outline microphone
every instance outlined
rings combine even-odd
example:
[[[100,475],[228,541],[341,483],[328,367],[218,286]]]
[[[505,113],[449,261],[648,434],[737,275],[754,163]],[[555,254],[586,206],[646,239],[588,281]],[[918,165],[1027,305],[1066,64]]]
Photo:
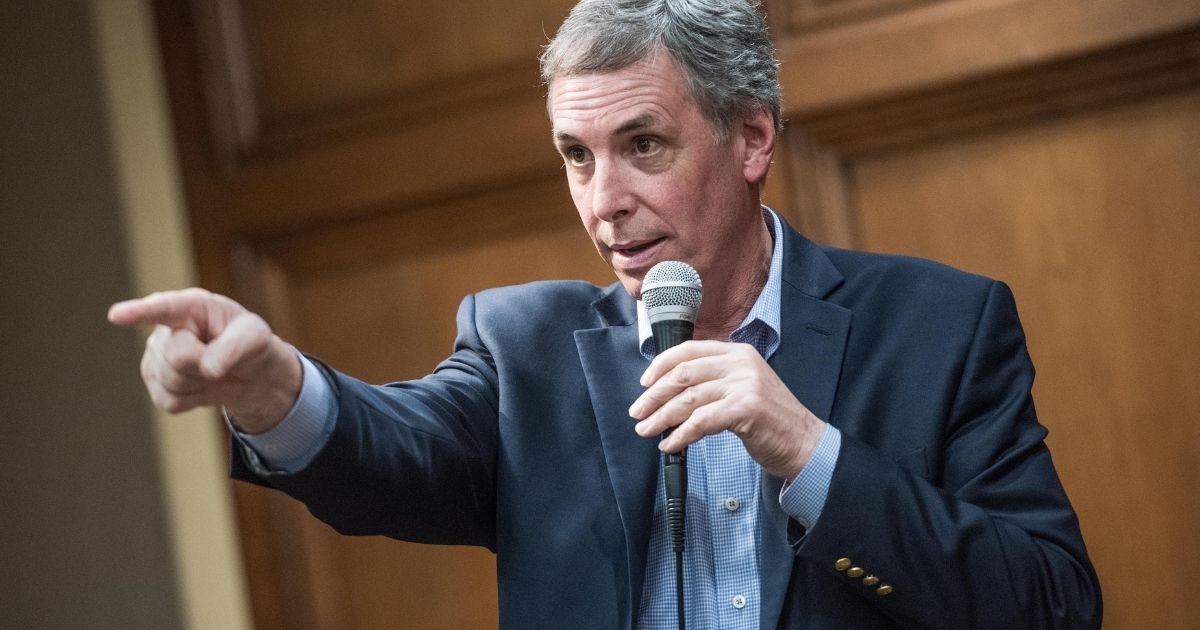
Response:
[[[692,338],[695,320],[702,298],[702,285],[698,273],[687,263],[676,261],[662,261],[653,266],[645,276],[642,288],[642,299],[647,312],[659,354]]]
[[[677,261],[662,261],[651,267],[643,281],[641,296],[647,312],[658,354],[693,338],[695,320],[702,298],[702,284],[698,273],[688,264]],[[683,554],[685,543],[685,526],[687,485],[686,447],[678,453],[664,453],[663,458],[668,528],[676,558],[676,584],[678,611],[678,628],[685,630],[685,612],[683,589]],[[669,430],[662,435],[663,439],[670,434]]]

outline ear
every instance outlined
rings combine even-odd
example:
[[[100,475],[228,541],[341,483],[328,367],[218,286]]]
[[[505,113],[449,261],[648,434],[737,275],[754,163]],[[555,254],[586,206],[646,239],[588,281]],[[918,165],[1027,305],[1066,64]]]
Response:
[[[766,177],[772,162],[776,137],[776,129],[774,121],[770,113],[764,109],[760,109],[756,115],[751,118],[742,120],[740,130],[741,140],[744,148],[742,164],[744,176],[747,182],[751,184],[761,183]]]

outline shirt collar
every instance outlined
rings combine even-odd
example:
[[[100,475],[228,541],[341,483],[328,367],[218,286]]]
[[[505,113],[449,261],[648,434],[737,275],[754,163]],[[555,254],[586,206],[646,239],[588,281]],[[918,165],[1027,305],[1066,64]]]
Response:
[[[778,215],[768,207],[762,206],[763,218],[772,236],[773,248],[768,276],[763,288],[745,319],[731,335],[731,339],[739,340],[759,333],[762,337],[762,346],[758,349],[768,359],[778,347],[780,334],[780,304],[782,261],[782,249],[781,242],[782,226]],[[647,359],[651,359],[657,354],[646,309],[642,301],[637,300],[637,315],[639,338],[639,350]]]

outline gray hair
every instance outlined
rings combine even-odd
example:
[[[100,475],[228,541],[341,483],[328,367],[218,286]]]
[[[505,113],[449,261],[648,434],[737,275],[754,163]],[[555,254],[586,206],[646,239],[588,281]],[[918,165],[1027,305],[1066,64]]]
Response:
[[[763,109],[772,114],[777,131],[782,127],[778,65],[762,14],[758,10],[758,0],[580,0],[540,56],[542,80],[548,87],[556,77],[622,69],[665,49],[683,72],[689,91],[720,140],[727,139],[737,119],[749,119]]]

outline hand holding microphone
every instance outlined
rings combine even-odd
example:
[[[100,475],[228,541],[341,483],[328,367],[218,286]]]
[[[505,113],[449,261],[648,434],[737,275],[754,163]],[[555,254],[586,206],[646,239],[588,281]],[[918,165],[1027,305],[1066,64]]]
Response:
[[[786,480],[794,478],[809,460],[825,428],[825,423],[809,411],[791,392],[752,345],[720,341],[689,341],[700,300],[699,275],[686,264],[666,260],[652,268],[644,280],[642,296],[654,330],[656,317],[649,312],[652,298],[667,316],[660,318],[655,341],[661,330],[670,347],[659,346],[659,353],[640,380],[647,389],[630,407],[630,416],[639,421],[634,428],[643,438],[662,433],[661,451],[676,454],[705,436],[731,430],[741,439],[751,457],[768,473]],[[676,265],[682,265],[695,279],[695,310],[691,311],[689,324],[686,308],[688,291]]]

